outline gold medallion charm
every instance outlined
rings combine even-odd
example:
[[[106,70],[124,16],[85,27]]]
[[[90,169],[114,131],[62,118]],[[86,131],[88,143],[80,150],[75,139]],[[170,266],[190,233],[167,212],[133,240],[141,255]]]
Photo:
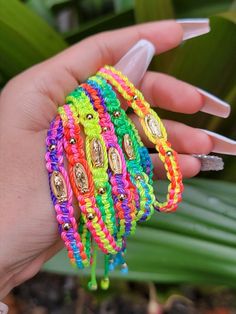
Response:
[[[119,153],[116,148],[112,147],[110,147],[108,151],[108,156],[109,164],[111,169],[114,174],[122,174],[122,165],[121,158],[119,154]]]
[[[63,176],[60,172],[54,170],[51,176],[50,183],[51,189],[54,195],[57,199],[59,203],[66,201],[67,201],[67,190],[65,180]]]
[[[135,156],[132,142],[130,137],[129,134],[125,134],[123,138],[123,144],[124,150],[129,160],[134,160],[135,158]]]
[[[155,117],[150,114],[149,113],[146,117],[145,115],[145,122],[148,129],[152,135],[152,136],[160,138],[162,137],[162,134],[159,123],[156,119]]]
[[[73,170],[75,182],[77,187],[80,191],[82,193],[84,193],[88,191],[89,189],[88,177],[86,173],[85,169],[83,165],[79,163],[77,163],[76,165],[75,163]]]
[[[105,166],[104,165],[104,156],[102,148],[102,145],[99,139],[95,138],[96,139],[92,139],[92,141],[90,143],[90,150],[92,162],[93,166],[97,168]]]

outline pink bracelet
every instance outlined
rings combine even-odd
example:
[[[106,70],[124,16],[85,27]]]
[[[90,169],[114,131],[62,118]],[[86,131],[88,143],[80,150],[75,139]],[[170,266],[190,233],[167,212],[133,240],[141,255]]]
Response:
[[[91,100],[95,109],[99,115],[99,123],[103,131],[102,134],[108,150],[108,157],[110,152],[114,152],[118,155],[121,160],[121,166],[120,173],[117,173],[109,169],[109,177],[112,184],[112,189],[115,207],[117,211],[118,216],[120,220],[120,224],[121,228],[119,233],[127,235],[131,232],[131,234],[135,232],[136,222],[135,218],[136,214],[136,209],[134,203],[134,198],[133,191],[131,187],[131,182],[128,175],[126,167],[126,163],[124,157],[123,152],[118,143],[115,133],[114,127],[111,121],[110,116],[107,112],[104,102],[103,98],[99,95],[98,91],[88,84],[86,83],[80,85],[87,93]],[[121,204],[118,199],[119,195],[125,195],[125,199]]]
[[[46,167],[48,171],[51,194],[52,199],[57,216],[56,217],[58,222],[60,235],[63,240],[68,251],[68,255],[72,264],[82,268],[89,265],[89,261],[84,251],[84,247],[77,231],[78,227],[74,215],[74,211],[72,205],[72,196],[73,194],[67,173],[64,167],[63,154],[63,143],[62,122],[59,115],[51,123],[50,128],[47,135],[46,142],[47,151],[45,156],[46,162]]]
[[[111,66],[105,66],[98,71],[97,75],[106,79],[127,102],[128,106],[131,107],[139,118],[143,129],[150,141],[154,144],[160,159],[163,163],[167,173],[167,177],[170,182],[168,189],[167,198],[165,202],[160,202],[156,199],[155,206],[157,210],[166,212],[175,211],[182,199],[183,186],[182,179],[182,175],[179,168],[178,159],[178,154],[172,149],[170,144],[167,139],[167,134],[163,124],[155,111],[151,109],[149,104],[145,100],[140,91],[136,89],[134,85],[129,81],[127,77],[113,67]]]
[[[63,121],[64,135],[64,147],[69,164],[69,176],[73,191],[78,201],[83,219],[88,229],[91,233],[96,243],[105,254],[111,253],[112,254],[116,254],[121,248],[116,245],[116,241],[109,232],[102,219],[100,211],[97,206],[94,194],[94,185],[87,161],[86,162],[83,145],[83,140],[80,134],[80,129],[77,114],[75,108],[71,105],[65,105],[59,108],[59,112]]]

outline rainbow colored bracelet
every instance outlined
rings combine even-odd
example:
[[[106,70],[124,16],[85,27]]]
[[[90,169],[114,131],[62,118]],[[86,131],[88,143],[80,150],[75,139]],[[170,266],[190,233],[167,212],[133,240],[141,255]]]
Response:
[[[76,220],[74,217],[74,211],[72,205],[72,190],[67,173],[64,167],[63,156],[63,134],[62,121],[58,115],[51,123],[50,128],[47,134],[46,143],[47,151],[45,156],[46,162],[46,167],[48,171],[51,195],[54,206],[59,227],[59,231],[68,251],[68,255],[72,264],[78,266],[79,269],[89,265],[89,262],[85,253],[84,248],[77,230],[78,229]]]
[[[104,256],[104,274],[101,284],[102,289],[107,289],[109,285],[109,271],[113,270],[117,265],[121,265],[121,273],[128,273],[128,268],[125,257],[128,236],[135,233],[138,222],[148,220],[155,210],[168,212],[175,211],[182,198],[183,187],[182,178],[178,164],[178,155],[171,147],[167,139],[167,134],[163,124],[156,113],[145,100],[143,96],[125,76],[114,68],[109,66],[99,69],[97,74],[80,85],[66,97],[66,104],[58,108],[58,114],[51,123],[46,137],[46,167],[48,171],[49,183],[52,201],[56,214],[60,235],[66,246],[71,264],[80,268],[91,267],[91,280],[88,285],[91,290],[97,290],[96,271],[97,250],[101,250]],[[116,93],[117,91],[138,116],[142,127],[149,140],[154,143],[160,159],[163,163],[170,183],[168,187],[167,201],[163,202],[158,201],[153,191],[153,165],[147,149],[143,144],[135,126],[122,108]],[[78,203],[72,207],[73,194]],[[64,156],[68,160],[64,164]]]
[[[127,167],[131,177],[132,182],[136,186],[139,193],[140,202],[139,209],[136,216],[137,221],[141,220],[145,220],[152,215],[154,211],[153,204],[155,200],[153,188],[149,183],[149,179],[146,173],[144,173],[142,167],[138,148],[139,144],[137,139],[136,134],[133,130],[133,126],[131,126],[124,110],[121,108],[120,103],[115,93],[110,85],[106,81],[101,78],[97,77],[92,77],[88,82],[93,81],[97,83],[104,98],[107,109],[111,117],[120,146],[124,146],[125,155],[127,164]],[[127,144],[125,145],[128,141],[129,145]]]
[[[135,87],[121,72],[110,66],[106,66],[98,71],[97,75],[107,80],[127,102],[128,106],[132,108],[139,118],[142,127],[146,135],[151,142],[154,143],[160,159],[164,165],[167,173],[167,177],[170,181],[168,189],[168,194],[166,202],[162,203],[156,200],[155,205],[158,210],[167,212],[176,210],[179,202],[181,202],[183,189],[182,176],[179,167],[177,153],[171,148],[171,144],[167,140],[167,134],[164,126],[160,119],[154,110],[151,109],[149,104],[145,100],[141,92],[136,89]]]
[[[103,221],[100,209],[97,206],[95,196],[95,189],[92,176],[90,169],[89,164],[85,158],[85,155],[83,149],[83,141],[80,135],[80,129],[78,121],[79,119],[77,110],[74,106],[66,105],[58,109],[62,119],[65,131],[65,145],[64,145],[68,161],[69,161],[69,173],[73,191],[76,196],[82,213],[82,217],[93,237],[93,238],[100,248],[105,254],[109,253],[114,254],[120,250],[121,248],[117,246],[113,237],[112,237]],[[85,119],[89,119],[88,114],[85,113]],[[90,160],[90,166],[92,163]]]
[[[123,235],[127,236],[131,232],[132,234],[135,230],[136,225],[135,221],[136,209],[134,205],[133,199],[132,190],[130,191],[131,184],[130,180],[127,180],[127,172],[126,165],[124,157],[122,150],[118,144],[117,138],[115,134],[114,127],[108,114],[102,97],[100,91],[85,83],[80,85],[85,91],[90,98],[94,108],[99,114],[99,123],[101,127],[102,131],[103,138],[105,142],[108,154],[108,158],[111,169],[108,169],[109,178],[111,182],[112,186],[112,192],[114,203],[119,221],[120,227],[117,237],[123,236]],[[123,202],[120,202],[120,198],[124,198]]]

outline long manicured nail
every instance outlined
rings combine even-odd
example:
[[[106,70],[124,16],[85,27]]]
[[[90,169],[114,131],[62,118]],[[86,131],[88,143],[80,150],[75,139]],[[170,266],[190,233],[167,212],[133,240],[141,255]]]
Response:
[[[213,95],[201,89],[197,88],[198,91],[202,96],[204,100],[204,105],[201,111],[207,113],[217,116],[221,117],[226,118],[230,115],[231,108],[229,104],[225,102]]]
[[[8,312],[8,306],[1,302],[0,303],[0,313],[3,314],[7,314]]]
[[[115,66],[118,70],[122,71],[124,75],[126,75],[129,79],[134,85],[138,85],[139,83],[142,79],[155,53],[155,48],[153,44],[149,41],[145,39],[142,39],[137,42],[119,61]]]
[[[214,146],[212,151],[218,153],[230,155],[236,155],[236,141],[233,140],[214,132],[208,130],[202,129],[202,130],[210,136]]]
[[[182,27],[184,32],[183,37],[183,41],[186,40],[196,37],[200,36],[209,32],[210,30],[209,19],[205,18],[198,18],[194,19],[180,19],[176,20],[178,24],[180,24]]]
[[[209,155],[201,154],[197,155],[195,154],[192,156],[200,160],[201,164],[201,171],[219,171],[224,169],[224,163],[222,158],[214,155]]]

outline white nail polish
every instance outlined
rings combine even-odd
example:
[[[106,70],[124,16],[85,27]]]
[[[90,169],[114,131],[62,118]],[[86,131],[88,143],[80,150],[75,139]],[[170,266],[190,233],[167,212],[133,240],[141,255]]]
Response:
[[[115,68],[123,72],[123,74],[127,76],[132,83],[137,86],[142,79],[144,75],[147,70],[150,63],[155,53],[155,46],[149,41],[145,39],[142,39],[137,42],[119,61],[115,66]]]
[[[200,36],[209,32],[210,30],[209,19],[205,18],[197,18],[195,19],[179,19],[175,21],[179,24],[180,24],[183,29],[184,34],[183,35],[183,41],[196,37]]]
[[[235,155],[236,157],[236,141],[235,141],[231,139],[214,132],[208,130],[202,129],[202,130],[210,136],[212,141],[213,141],[214,147],[212,151],[218,153],[230,155]]]
[[[1,302],[0,303],[0,314],[7,314],[8,312],[8,306],[5,304]]]
[[[206,113],[221,117],[226,118],[230,115],[231,108],[230,105],[217,97],[199,88],[197,88],[197,90],[202,96],[204,100],[204,105],[201,111]]]
[[[210,155],[200,154],[198,155],[194,154],[192,156],[200,160],[201,164],[201,171],[220,171],[224,169],[224,163],[222,158],[214,155]]]

